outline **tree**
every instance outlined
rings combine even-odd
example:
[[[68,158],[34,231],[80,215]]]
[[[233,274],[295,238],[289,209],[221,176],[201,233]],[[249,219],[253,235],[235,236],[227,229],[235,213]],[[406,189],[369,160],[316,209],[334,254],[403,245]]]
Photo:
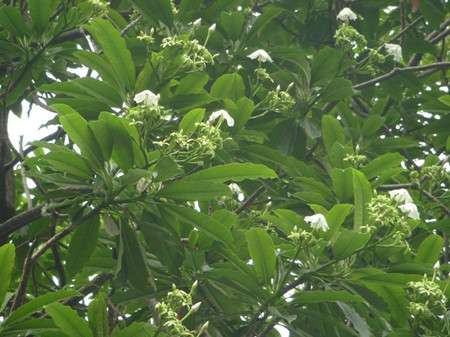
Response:
[[[112,0],[110,4],[99,0],[3,0],[0,11],[0,336],[132,337],[136,336],[277,337],[282,326],[293,336],[449,336],[449,202],[450,97],[448,93],[448,1],[433,0],[409,1],[180,0]],[[56,132],[19,150],[11,145],[8,135],[8,115],[22,113],[23,102],[55,112]]]

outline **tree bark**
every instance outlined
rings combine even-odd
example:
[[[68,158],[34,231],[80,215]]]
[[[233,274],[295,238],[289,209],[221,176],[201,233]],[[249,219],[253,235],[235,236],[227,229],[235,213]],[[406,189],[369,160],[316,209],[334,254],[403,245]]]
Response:
[[[5,221],[13,216],[15,212],[15,185],[14,172],[12,168],[10,169],[5,168],[5,164],[12,160],[12,156],[8,134],[8,111],[3,105],[0,109],[0,222]]]

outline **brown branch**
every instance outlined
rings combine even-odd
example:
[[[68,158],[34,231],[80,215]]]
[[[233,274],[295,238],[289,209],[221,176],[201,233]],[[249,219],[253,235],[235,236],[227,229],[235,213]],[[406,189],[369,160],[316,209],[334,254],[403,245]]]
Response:
[[[21,213],[15,216],[0,224],[0,241],[2,241],[8,237],[8,235],[34,221],[42,217],[41,212],[44,205],[40,205]]]
[[[52,245],[61,239],[69,234],[75,229],[75,225],[71,223],[71,225],[65,228],[59,232],[57,233],[48,240],[33,254],[31,258],[33,263],[35,261],[41,256],[50,248],[52,247]]]
[[[31,245],[25,258],[23,265],[21,277],[19,285],[13,303],[11,307],[11,312],[13,311],[21,305],[22,305],[25,295],[29,277],[31,272],[33,263],[32,256],[35,246],[37,241],[35,240]]]
[[[79,289],[79,293],[83,295],[81,296],[75,297],[67,299],[62,302],[65,304],[71,306],[75,305],[85,296],[98,290],[103,284],[112,279],[113,275],[111,274],[104,273],[97,275],[91,282],[91,283]]]
[[[394,68],[389,72],[365,82],[360,83],[353,86],[353,89],[362,89],[374,85],[378,83],[392,78],[402,73],[418,71],[437,70],[445,69],[450,67],[450,62],[439,62],[430,64],[418,66],[410,66],[402,68],[397,68],[399,67]]]

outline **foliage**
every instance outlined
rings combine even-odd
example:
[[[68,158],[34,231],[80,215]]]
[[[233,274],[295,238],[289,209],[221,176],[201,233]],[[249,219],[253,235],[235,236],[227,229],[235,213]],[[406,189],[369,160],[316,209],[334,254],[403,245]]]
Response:
[[[449,203],[450,97],[448,93],[448,1],[433,0],[409,1],[255,0],[110,0],[49,0],[3,1],[0,8],[0,301],[0,336],[134,337],[139,336],[236,337],[279,336],[282,326],[293,336],[450,336],[449,288]],[[55,118],[47,123],[59,127],[57,132],[18,151],[8,142],[7,123],[9,114],[21,114],[25,102],[55,112]]]

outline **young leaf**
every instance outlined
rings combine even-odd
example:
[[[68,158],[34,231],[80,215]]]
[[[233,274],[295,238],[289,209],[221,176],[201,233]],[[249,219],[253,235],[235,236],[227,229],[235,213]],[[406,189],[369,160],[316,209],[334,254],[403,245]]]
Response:
[[[57,303],[53,303],[46,306],[46,311],[52,318],[55,324],[69,337],[94,337],[89,327],[87,322],[77,314],[74,310],[67,306]]]
[[[252,228],[245,233],[246,240],[248,245],[249,252],[254,264],[257,275],[260,280],[266,284],[269,284],[271,277],[275,274],[276,266],[276,258],[274,245],[272,239],[268,233],[264,229],[260,228]]]
[[[14,267],[15,255],[15,246],[11,242],[0,247],[0,266],[1,270],[0,285],[0,307],[3,302],[6,293],[10,284],[11,280],[11,275]]]

